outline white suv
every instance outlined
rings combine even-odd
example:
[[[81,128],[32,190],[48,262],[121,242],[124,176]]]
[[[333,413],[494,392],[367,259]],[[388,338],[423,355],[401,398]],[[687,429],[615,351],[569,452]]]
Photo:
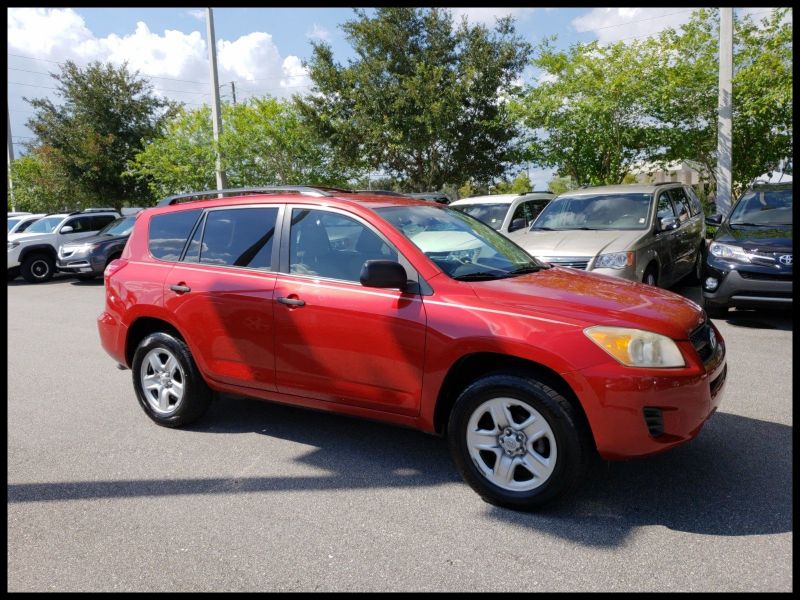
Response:
[[[42,217],[47,216],[43,213],[39,214],[21,213],[9,213],[7,221],[8,230],[7,231],[7,235],[24,232],[29,226]]]
[[[474,217],[506,236],[511,232],[528,227],[555,195],[549,192],[529,192],[524,194],[500,194],[465,198],[448,204],[450,207]]]
[[[88,209],[81,212],[54,214],[43,216],[23,232],[8,235],[8,279],[10,280],[21,274],[25,280],[31,283],[40,283],[50,280],[54,274],[58,250],[62,244],[93,235],[110,222],[120,217],[117,211]]]

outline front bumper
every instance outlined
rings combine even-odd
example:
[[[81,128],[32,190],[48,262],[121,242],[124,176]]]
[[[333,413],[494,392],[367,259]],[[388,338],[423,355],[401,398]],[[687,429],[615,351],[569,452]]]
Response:
[[[66,258],[59,256],[55,266],[58,271],[76,274],[89,274],[102,275],[105,268],[104,256],[91,255]]]
[[[689,341],[678,342],[687,363],[685,367],[678,369],[642,369],[626,367],[617,363],[607,363],[562,375],[581,400],[600,456],[607,460],[619,460],[659,453],[689,441],[695,437],[720,404],[727,376],[724,341],[714,327],[718,344],[704,364]],[[658,420],[659,427],[655,427],[653,421],[654,415]]]
[[[18,246],[12,250],[8,250],[8,270],[20,266],[19,256],[22,248],[21,246]]]
[[[770,269],[729,268],[737,266],[708,260],[703,277],[703,296],[706,306],[749,308],[791,308],[793,303],[793,273],[780,272]],[[711,276],[719,281],[717,289],[711,291],[706,288],[705,280]]]

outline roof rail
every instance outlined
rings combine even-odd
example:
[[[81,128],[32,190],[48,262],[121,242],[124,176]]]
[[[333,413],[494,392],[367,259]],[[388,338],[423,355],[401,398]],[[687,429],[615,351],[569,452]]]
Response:
[[[659,182],[651,185],[658,186],[673,184],[679,184],[682,182],[671,181],[667,181],[669,182]]]
[[[333,196],[332,191],[344,192],[344,190],[337,190],[334,188],[312,187],[306,186],[268,186],[264,187],[229,188],[220,190],[208,190],[174,195],[166,198],[157,203],[158,207],[176,204],[183,200],[194,199],[198,200],[204,197],[211,197],[231,195],[238,195],[272,193],[294,192],[305,195],[316,196]]]
[[[77,212],[80,212],[85,213],[106,212],[118,212],[116,209],[112,208],[87,208]]]

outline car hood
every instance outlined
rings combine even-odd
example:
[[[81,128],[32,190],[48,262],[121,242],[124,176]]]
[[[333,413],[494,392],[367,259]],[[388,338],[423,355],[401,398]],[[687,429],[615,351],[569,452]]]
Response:
[[[41,233],[32,233],[25,232],[21,233],[16,233],[8,235],[8,241],[30,242],[45,241],[52,241],[54,234],[52,233],[47,234]]]
[[[731,226],[726,221],[718,230],[713,241],[741,246],[750,252],[792,252],[792,228],[783,226],[771,228],[764,227],[742,226],[737,225]]]
[[[567,256],[594,256],[602,253],[627,251],[647,232],[644,230],[575,230],[555,231],[527,230],[524,235],[514,236],[513,240],[530,254],[534,256],[550,257]]]
[[[89,237],[81,238],[78,240],[64,244],[64,246],[74,246],[95,243],[102,243],[126,240],[130,234],[122,236],[96,235]]]
[[[704,320],[703,310],[695,303],[675,293],[651,286],[618,278],[560,267],[556,267],[512,278],[470,283],[478,297],[485,301],[529,310],[537,315],[583,322],[585,326],[602,324],[647,330],[677,339],[687,339],[688,333],[698,327]]]

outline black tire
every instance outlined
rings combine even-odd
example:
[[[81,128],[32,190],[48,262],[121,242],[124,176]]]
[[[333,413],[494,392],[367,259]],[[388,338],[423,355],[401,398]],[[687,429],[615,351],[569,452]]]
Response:
[[[92,281],[96,279],[97,275],[93,273],[91,274],[77,274],[76,276],[78,280],[83,281]]]
[[[200,373],[184,341],[167,333],[159,332],[148,335],[142,340],[137,348],[133,358],[132,369],[133,382],[138,401],[145,412],[157,424],[168,427],[179,427],[196,421],[206,412],[211,402],[213,394]],[[147,373],[147,365],[142,366],[145,359],[153,350],[164,350],[162,357],[169,354],[176,359],[179,366],[183,389],[182,398],[175,402],[175,407],[162,414],[155,410],[148,399],[147,392],[143,387],[142,375]]]
[[[691,272],[686,276],[685,281],[690,284],[699,284],[702,280],[704,257],[702,247],[697,249],[697,255]]]
[[[14,267],[12,268],[7,270],[7,279],[8,281],[12,281],[16,279],[19,275],[20,273],[20,268],[18,267]]]
[[[572,492],[582,480],[593,453],[590,435],[572,404],[559,392],[538,380],[523,374],[493,373],[474,382],[461,393],[450,414],[447,433],[451,454],[458,470],[464,479],[486,502],[517,510],[530,511],[538,509]],[[482,469],[497,469],[497,463],[480,465],[478,461],[485,461],[482,450],[477,460],[470,454],[467,433],[473,414],[479,426],[490,413],[481,408],[489,401],[496,401],[500,398],[510,399],[524,405],[522,415],[530,407],[543,417],[550,429],[555,443],[555,464],[547,477],[533,489],[518,491],[504,489],[489,479]],[[537,480],[534,476],[525,481],[516,481],[519,465],[511,470],[511,484],[524,486]],[[496,451],[486,452],[497,455],[496,460],[504,459],[504,452],[498,444]],[[554,455],[548,439],[546,449],[547,458]],[[526,439],[521,445],[527,450],[529,444]],[[493,422],[493,430],[503,431]]]
[[[34,253],[26,256],[21,265],[21,273],[24,279],[29,283],[42,283],[51,280],[55,272],[55,261],[49,255],[42,253]]]
[[[649,285],[656,287],[658,286],[658,277],[657,268],[654,264],[650,264],[647,268],[644,273],[642,282]]]

